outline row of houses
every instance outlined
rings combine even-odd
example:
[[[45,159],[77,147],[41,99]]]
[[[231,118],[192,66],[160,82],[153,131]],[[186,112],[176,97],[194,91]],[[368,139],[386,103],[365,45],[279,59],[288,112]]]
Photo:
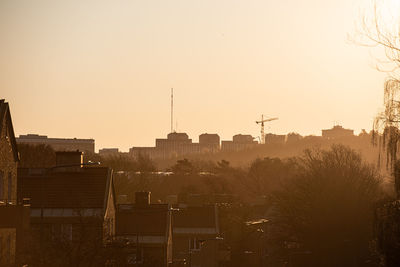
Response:
[[[135,203],[117,204],[113,171],[109,168],[83,162],[83,153],[79,151],[56,152],[56,165],[50,168],[18,168],[19,156],[13,129],[9,104],[1,99],[0,104],[0,266],[20,266],[27,264],[34,266],[182,266],[218,266],[219,262],[227,259],[220,256],[220,246],[221,240],[219,227],[217,206],[212,204],[191,204],[180,202],[176,204],[151,204],[150,192],[137,192]]]

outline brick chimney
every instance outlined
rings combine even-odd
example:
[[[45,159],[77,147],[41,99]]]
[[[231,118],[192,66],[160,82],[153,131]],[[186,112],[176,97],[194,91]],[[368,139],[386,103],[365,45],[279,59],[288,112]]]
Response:
[[[143,192],[136,192],[135,195],[135,203],[136,205],[141,207],[145,207],[149,205],[150,205],[150,198],[151,192],[145,191],[141,191]]]
[[[81,168],[83,163],[83,152],[79,151],[60,151],[56,152],[56,166],[59,167],[63,167],[77,169]]]

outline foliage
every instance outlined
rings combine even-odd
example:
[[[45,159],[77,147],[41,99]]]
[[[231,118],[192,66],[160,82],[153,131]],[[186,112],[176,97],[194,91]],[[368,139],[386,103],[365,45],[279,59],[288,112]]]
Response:
[[[313,258],[319,261],[320,266],[345,266],[351,262],[357,262],[361,266],[368,256],[368,250],[369,242],[372,238],[373,206],[380,196],[379,178],[376,172],[371,166],[364,163],[359,154],[347,147],[337,145],[328,150],[307,150],[302,158],[298,159],[298,173],[295,178],[291,180],[279,191],[274,195],[274,222],[275,230],[272,239],[293,243],[303,250],[313,252]]]
[[[192,163],[192,162],[185,158],[186,159],[178,160],[175,165],[172,166],[171,170],[176,174],[193,174],[197,171],[195,167]]]
[[[143,172],[152,172],[156,170],[156,167],[154,163],[148,156],[140,154],[136,159],[128,155],[120,154],[115,155],[106,156],[100,157],[96,157],[94,161],[100,161],[101,165],[109,167],[116,172],[120,171]]]
[[[384,254],[385,258],[385,266],[390,267],[400,266],[400,254],[397,252],[400,251],[400,227],[399,223],[400,219],[400,200],[383,203],[376,211],[376,231],[378,239],[378,249]]]
[[[246,186],[251,193],[257,195],[267,195],[278,189],[286,180],[293,176],[296,170],[296,162],[292,159],[282,160],[278,158],[268,158],[261,159],[259,158],[252,162],[246,176],[245,183]]]
[[[358,35],[358,43],[368,46],[376,46],[384,49],[386,60],[377,60],[377,69],[381,71],[386,72],[388,76],[384,85],[384,111],[378,114],[375,119],[373,125],[373,131],[374,143],[379,145],[381,149],[386,150],[386,160],[388,167],[393,168],[397,158],[397,147],[399,146],[400,136],[399,132],[400,124],[400,30],[400,14],[399,9],[394,7],[397,2],[381,0],[383,1],[372,0],[372,12],[366,12],[363,17],[361,29]]]

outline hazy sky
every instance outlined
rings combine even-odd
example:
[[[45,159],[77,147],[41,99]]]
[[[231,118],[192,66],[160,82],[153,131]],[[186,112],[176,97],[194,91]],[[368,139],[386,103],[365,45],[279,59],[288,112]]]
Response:
[[[10,102],[16,134],[36,133],[56,137],[95,138],[97,149],[105,147],[118,147],[124,151],[133,146],[153,146],[155,138],[165,137],[170,129],[170,87],[175,89],[175,114],[178,124],[177,130],[187,132],[196,142],[200,133],[219,133],[223,141],[238,133],[246,133],[259,136],[259,128],[254,122],[263,114],[280,118],[269,124],[268,132],[279,133],[295,132],[320,135],[321,128],[330,128],[335,121],[358,132],[363,128],[371,129],[373,118],[382,105],[384,74],[374,69],[375,62],[368,49],[350,43],[346,35],[354,33],[354,24],[360,20],[359,9],[368,0],[283,0],[237,1],[233,0],[87,1],[31,1],[1,0],[0,5],[0,97]]]

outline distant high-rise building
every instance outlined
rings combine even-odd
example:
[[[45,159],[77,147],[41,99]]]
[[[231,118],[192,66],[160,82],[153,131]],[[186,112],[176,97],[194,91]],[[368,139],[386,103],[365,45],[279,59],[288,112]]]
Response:
[[[254,142],[254,138],[250,135],[236,134],[238,135],[233,136],[232,140],[233,140],[234,143],[240,143],[247,144],[252,143]]]
[[[219,144],[220,142],[220,138],[218,134],[212,134],[204,133],[199,136],[199,143],[202,144]]]
[[[339,125],[335,125],[332,129],[326,129],[322,130],[322,137],[324,138],[331,139],[347,137],[354,136],[354,130],[348,129],[346,129]]]
[[[133,147],[130,149],[130,153],[133,157],[137,157],[140,155],[144,155],[148,156],[153,159],[157,158],[164,159],[177,157],[187,155],[203,153],[214,153],[219,151],[219,136],[216,134],[203,134],[199,136],[200,143],[193,143],[192,141],[186,133],[180,133],[174,132],[168,134],[166,139],[156,139],[156,147]]]
[[[258,144],[251,135],[245,135],[239,134],[234,136],[233,135],[232,141],[222,141],[221,146],[221,150],[224,152],[234,152],[248,149],[252,148]]]
[[[200,151],[204,153],[207,152],[214,153],[220,151],[220,138],[218,134],[210,134],[207,133],[199,135],[199,139]]]
[[[20,135],[16,140],[18,144],[24,144],[37,145],[41,144],[50,146],[56,151],[77,151],[77,150],[88,153],[94,153],[95,149],[95,139],[88,139],[66,138],[49,138],[45,135],[31,134],[26,135]]]
[[[265,135],[265,144],[284,144],[286,140],[286,135],[278,135],[270,133]]]

